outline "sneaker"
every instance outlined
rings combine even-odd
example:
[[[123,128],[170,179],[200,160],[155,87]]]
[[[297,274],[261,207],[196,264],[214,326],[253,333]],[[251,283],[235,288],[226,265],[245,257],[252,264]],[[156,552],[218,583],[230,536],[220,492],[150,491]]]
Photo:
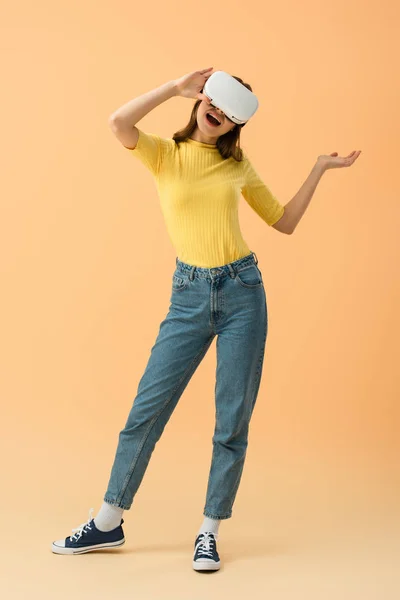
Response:
[[[211,532],[202,532],[197,537],[195,541],[194,556],[192,565],[194,570],[218,570],[220,567],[220,560],[216,546],[216,539],[218,538],[218,534]]]
[[[111,531],[103,532],[96,527],[93,516],[93,507],[89,512],[89,517],[87,522],[80,525],[79,527],[72,529],[73,535],[69,536],[64,539],[58,540],[53,542],[51,547],[52,553],[63,554],[79,554],[89,552],[95,550],[99,550],[119,547],[125,543],[124,533],[122,527],[123,520],[121,517],[121,524]]]

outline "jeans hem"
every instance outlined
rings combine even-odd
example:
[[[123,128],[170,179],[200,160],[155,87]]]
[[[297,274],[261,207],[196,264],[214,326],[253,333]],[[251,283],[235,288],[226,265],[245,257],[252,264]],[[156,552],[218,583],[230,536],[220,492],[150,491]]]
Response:
[[[125,510],[129,510],[131,508],[131,504],[125,504],[117,501],[113,499],[109,498],[105,496],[103,499],[104,501],[113,506],[116,506]]]
[[[227,513],[222,515],[218,515],[214,513],[211,513],[206,510],[204,510],[203,515],[209,518],[211,518],[217,520],[221,520],[231,518],[232,514],[232,512]]]

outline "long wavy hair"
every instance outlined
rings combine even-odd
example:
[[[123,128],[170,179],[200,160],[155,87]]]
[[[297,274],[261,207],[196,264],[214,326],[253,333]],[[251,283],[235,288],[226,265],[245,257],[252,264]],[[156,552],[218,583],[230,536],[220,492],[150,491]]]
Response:
[[[246,123],[242,124],[237,124],[231,131],[218,137],[216,144],[217,148],[223,158],[229,158],[232,156],[235,160],[239,162],[243,160],[243,152],[240,146],[240,136],[241,130]],[[172,139],[178,144],[185,141],[190,137],[197,127],[197,114],[198,108],[202,100],[198,99],[193,106],[189,121],[185,127],[173,134]],[[232,76],[238,81],[251,91],[253,91],[249,83],[245,83],[240,77]]]

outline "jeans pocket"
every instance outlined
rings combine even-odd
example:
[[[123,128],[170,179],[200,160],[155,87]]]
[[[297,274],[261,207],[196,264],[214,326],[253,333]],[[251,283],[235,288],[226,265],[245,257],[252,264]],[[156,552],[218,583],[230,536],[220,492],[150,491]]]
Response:
[[[179,271],[175,271],[172,278],[172,290],[175,291],[180,291],[184,290],[187,286],[189,281],[189,279],[188,275],[186,275]]]
[[[251,288],[257,288],[263,285],[263,281],[261,272],[258,267],[254,264],[239,270],[236,274],[235,280],[244,287]]]

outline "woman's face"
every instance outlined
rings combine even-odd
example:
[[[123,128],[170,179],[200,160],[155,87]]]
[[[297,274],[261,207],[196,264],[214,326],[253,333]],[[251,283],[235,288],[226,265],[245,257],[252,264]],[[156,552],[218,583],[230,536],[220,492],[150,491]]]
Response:
[[[207,140],[212,140],[205,143],[215,143],[219,136],[223,135],[233,129],[236,125],[233,121],[229,120],[222,110],[213,106],[204,100],[202,100],[198,107],[197,116],[197,127]],[[221,124],[213,124],[208,120],[207,113],[213,114]]]

